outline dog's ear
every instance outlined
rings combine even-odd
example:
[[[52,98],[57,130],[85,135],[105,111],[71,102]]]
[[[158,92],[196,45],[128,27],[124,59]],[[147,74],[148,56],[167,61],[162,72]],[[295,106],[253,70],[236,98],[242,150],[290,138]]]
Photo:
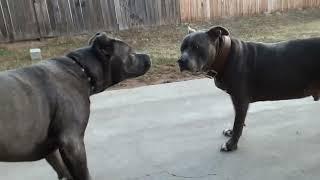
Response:
[[[90,38],[89,42],[89,46],[91,46],[96,50],[97,50],[105,55],[111,55],[113,53],[114,45],[114,40],[108,37],[106,33],[102,32],[98,32],[100,33],[96,33],[93,37]]]
[[[189,26],[188,27],[188,34],[196,32],[196,29],[194,29]]]
[[[211,37],[216,37],[214,38],[219,37],[223,35],[229,36],[228,35],[230,34],[228,30],[225,28],[221,26],[215,26],[211,28],[207,31],[207,34]]]

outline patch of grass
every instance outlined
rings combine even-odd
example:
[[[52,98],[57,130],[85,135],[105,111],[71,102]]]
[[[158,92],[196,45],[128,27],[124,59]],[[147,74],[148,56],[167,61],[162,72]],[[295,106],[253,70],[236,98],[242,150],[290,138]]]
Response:
[[[13,52],[5,49],[6,48],[0,48],[0,57],[8,57],[13,55]]]
[[[25,67],[23,66],[31,65],[32,63],[31,61],[27,61],[15,60],[12,60],[8,61],[2,61],[0,65],[0,69],[1,71],[8,70],[16,68]]]

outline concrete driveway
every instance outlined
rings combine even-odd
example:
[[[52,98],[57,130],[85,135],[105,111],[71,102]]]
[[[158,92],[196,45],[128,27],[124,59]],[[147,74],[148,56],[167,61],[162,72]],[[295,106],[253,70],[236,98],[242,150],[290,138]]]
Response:
[[[233,108],[228,96],[216,88],[213,81],[208,79],[197,80],[125,90],[105,92],[92,97],[92,113],[86,135],[86,144],[90,171],[94,180],[179,180],[183,179],[216,180],[280,180],[284,179],[293,180],[318,180],[320,176],[320,104],[309,98],[289,101],[257,103],[251,105],[243,135],[240,141],[238,151],[231,153],[223,153],[219,152],[220,145],[227,140],[221,133],[223,129],[232,125],[233,121]],[[45,161],[30,163],[0,163],[0,180],[33,180],[37,179],[56,180],[56,175]]]

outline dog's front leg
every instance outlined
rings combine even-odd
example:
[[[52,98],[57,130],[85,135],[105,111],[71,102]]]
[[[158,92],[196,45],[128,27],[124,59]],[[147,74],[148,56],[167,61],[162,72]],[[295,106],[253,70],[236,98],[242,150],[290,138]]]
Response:
[[[231,96],[235,112],[235,118],[233,128],[232,130],[228,129],[223,131],[223,134],[228,137],[231,137],[227,142],[222,145],[221,150],[226,152],[228,151],[232,151],[237,149],[237,144],[242,133],[243,128],[247,112],[249,105],[249,101],[243,96]]]
[[[63,137],[61,141],[61,147],[59,148],[62,158],[70,173],[73,179],[74,180],[90,180],[90,175],[88,170],[87,163],[85,147],[83,140],[83,138],[81,137],[75,136],[77,137]]]
[[[59,150],[56,150],[50,154],[46,157],[47,162],[51,165],[56,172],[60,180],[72,180],[71,176],[61,157]]]

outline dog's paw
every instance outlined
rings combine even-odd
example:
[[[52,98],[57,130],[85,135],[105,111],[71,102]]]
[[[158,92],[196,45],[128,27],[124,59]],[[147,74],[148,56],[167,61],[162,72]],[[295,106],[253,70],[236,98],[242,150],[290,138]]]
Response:
[[[73,179],[69,178],[63,177],[65,178],[58,179],[61,180],[71,180]]]
[[[232,141],[229,140],[229,141],[223,144],[222,145],[220,149],[221,152],[229,152],[233,151],[237,149],[237,144],[231,143]]]
[[[227,129],[223,130],[223,135],[227,137],[232,137],[233,133],[233,130],[231,129]]]

